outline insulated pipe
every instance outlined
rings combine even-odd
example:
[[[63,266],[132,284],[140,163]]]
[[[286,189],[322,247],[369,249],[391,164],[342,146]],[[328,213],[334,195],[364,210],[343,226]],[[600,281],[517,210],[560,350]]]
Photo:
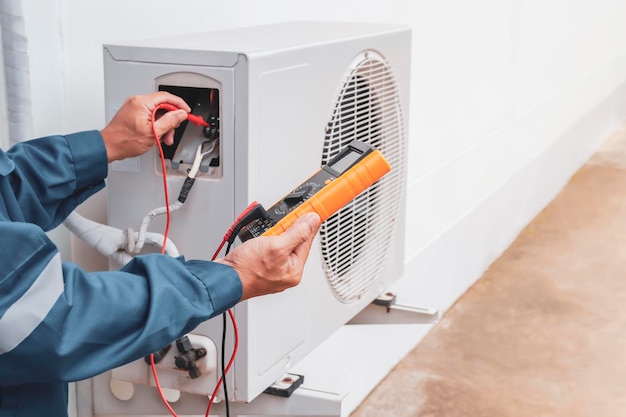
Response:
[[[130,254],[129,245],[128,232],[109,226],[101,224],[85,218],[74,211],[66,219],[63,223],[68,229],[79,238],[102,254],[121,265],[128,263],[134,256]],[[158,248],[162,248],[163,235],[149,232],[145,234],[145,243]],[[179,256],[179,252],[174,243],[168,239],[166,246],[166,254],[174,257]],[[132,247],[137,239],[137,233],[132,233]]]

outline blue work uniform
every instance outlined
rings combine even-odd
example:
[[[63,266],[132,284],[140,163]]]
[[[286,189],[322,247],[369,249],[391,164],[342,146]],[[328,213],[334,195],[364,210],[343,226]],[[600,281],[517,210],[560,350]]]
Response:
[[[242,296],[241,282],[234,269],[219,263],[170,257],[158,254],[139,256],[119,271],[86,272],[74,263],[62,263],[58,250],[45,233],[59,225],[78,205],[103,187],[108,168],[105,145],[99,132],[90,131],[63,136],[52,136],[21,143],[0,154],[0,417],[67,416],[67,382],[85,379],[158,350],[193,329],[199,324],[235,305]]]

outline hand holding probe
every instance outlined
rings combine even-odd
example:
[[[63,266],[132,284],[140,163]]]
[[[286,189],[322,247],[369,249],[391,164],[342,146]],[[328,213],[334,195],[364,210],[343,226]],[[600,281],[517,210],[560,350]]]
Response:
[[[209,125],[201,116],[192,114],[193,113],[188,113],[187,116],[187,120],[188,120],[198,126],[202,126],[209,127]],[[157,104],[157,109],[162,109],[168,111],[180,110],[179,109],[179,108],[171,104],[167,103],[162,103],[158,105]]]

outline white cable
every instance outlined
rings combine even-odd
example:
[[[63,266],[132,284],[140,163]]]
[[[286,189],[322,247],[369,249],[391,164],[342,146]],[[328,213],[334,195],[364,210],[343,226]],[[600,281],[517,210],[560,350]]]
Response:
[[[165,206],[154,209],[144,216],[134,244],[134,248],[130,249],[129,252],[138,253],[142,250],[145,242],[147,230],[151,220],[156,217],[167,213],[167,207]],[[200,168],[202,160],[215,149],[215,145],[216,141],[213,141],[209,150],[203,151],[203,146],[209,142],[205,142],[199,145],[198,145],[192,166],[189,171],[188,178],[194,180]],[[178,200],[169,206],[169,210],[171,214],[182,207],[184,203]]]
[[[200,168],[202,160],[208,155],[214,151],[217,141],[210,142],[206,141],[198,145],[192,166],[189,171],[188,177],[195,179],[196,176]],[[205,144],[211,144],[212,146],[207,150],[203,152],[202,150]]]
[[[151,220],[156,217],[167,213],[167,207],[163,206],[152,210],[144,217],[135,241],[133,253],[139,253],[142,249],[145,242],[147,233],[147,229]],[[180,201],[176,201],[170,205],[170,213],[172,213],[184,205]]]
[[[125,265],[137,254],[141,252],[145,244],[162,249],[163,235],[158,233],[147,232],[150,221],[154,218],[167,213],[167,207],[163,206],[152,210],[144,216],[139,231],[135,233],[132,229],[121,230],[86,219],[74,211],[65,219],[64,224],[72,233],[104,255],[121,265]],[[189,173],[188,178],[194,179],[200,168],[201,163],[205,156],[214,150],[215,144],[206,152],[201,151],[206,142],[197,147],[195,158]],[[165,254],[175,257],[181,255],[172,241],[167,238]],[[169,208],[170,213],[175,212],[183,206],[183,202],[176,200]]]

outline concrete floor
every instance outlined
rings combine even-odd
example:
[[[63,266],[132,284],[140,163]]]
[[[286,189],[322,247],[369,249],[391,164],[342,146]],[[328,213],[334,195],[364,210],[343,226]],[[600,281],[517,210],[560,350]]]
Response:
[[[626,128],[621,127],[571,180],[558,196],[525,228],[514,243],[448,311],[440,322],[364,401],[351,417],[389,416],[450,417],[537,417],[541,416],[594,417],[626,417]]]

